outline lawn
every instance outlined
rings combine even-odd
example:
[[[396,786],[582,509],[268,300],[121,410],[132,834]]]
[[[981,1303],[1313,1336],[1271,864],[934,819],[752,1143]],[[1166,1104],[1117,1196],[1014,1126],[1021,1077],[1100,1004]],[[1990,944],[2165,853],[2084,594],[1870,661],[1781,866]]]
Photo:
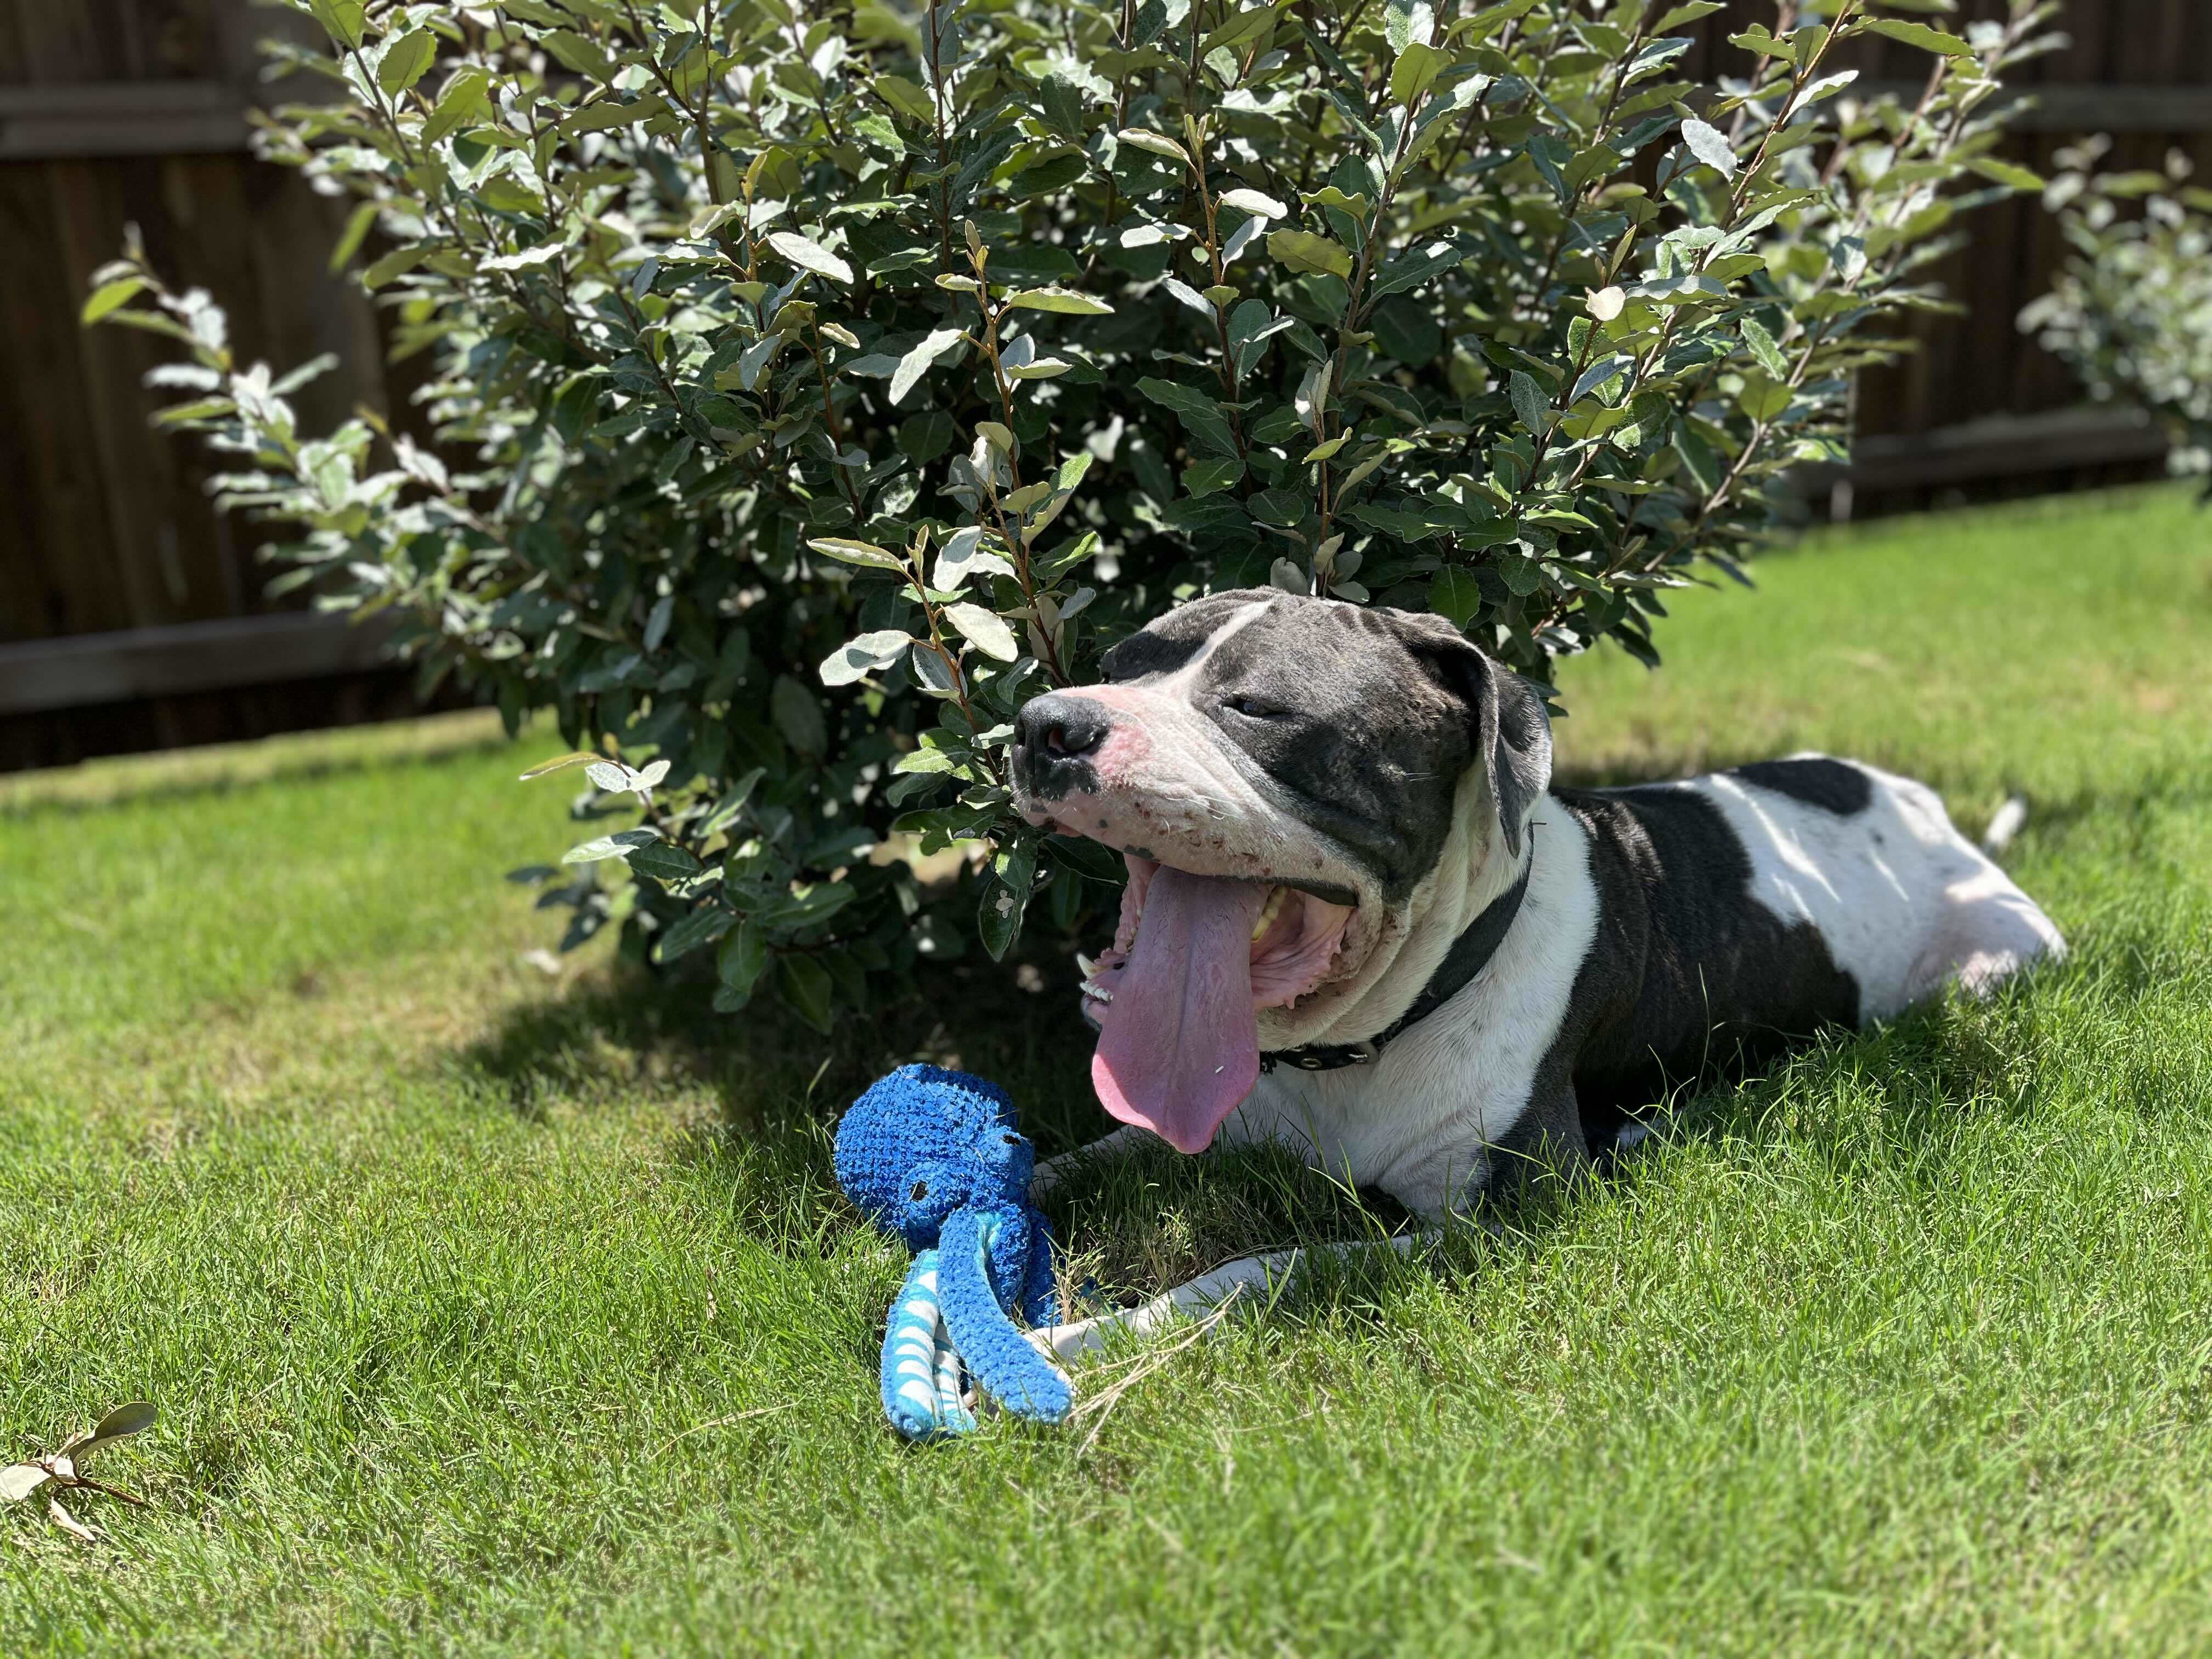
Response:
[[[1097,1127],[1062,969],[1034,997],[948,969],[928,1008],[842,1030],[834,1058],[770,1015],[722,1023],[620,972],[598,945],[546,971],[556,921],[501,874],[566,845],[562,784],[518,785],[519,753],[475,716],[0,784],[0,1454],[40,1449],[125,1399],[156,1400],[161,1423],[93,1466],[154,1504],[79,1503],[110,1541],[73,1543],[32,1503],[0,1511],[0,1649],[25,1653],[1293,1653],[2197,1650],[2212,1621],[2212,519],[2160,489],[1825,534],[1762,567],[1761,587],[1686,596],[1654,676],[1614,655],[1567,666],[1562,765],[1577,781],[1642,776],[1818,745],[1923,776],[1975,828],[2013,791],[2033,805],[2008,863],[2074,941],[2074,960],[1988,1006],[1947,1006],[1808,1053],[1741,1089],[1711,1089],[1612,1178],[1569,1198],[1536,1198],[1417,1264],[1368,1263],[1191,1346],[1113,1361],[1115,1405],[1057,1433],[1001,1425],[957,1447],[908,1449],[879,1420],[873,1358],[900,1255],[855,1225],[828,1182],[826,1126],[856,1083],[903,1055],[957,1056],[1012,1083],[1048,1151]],[[1141,1285],[1234,1249],[1370,1224],[1353,1200],[1275,1162],[1210,1166],[1163,1157],[1069,1196],[1062,1218],[1083,1261],[1114,1283]]]

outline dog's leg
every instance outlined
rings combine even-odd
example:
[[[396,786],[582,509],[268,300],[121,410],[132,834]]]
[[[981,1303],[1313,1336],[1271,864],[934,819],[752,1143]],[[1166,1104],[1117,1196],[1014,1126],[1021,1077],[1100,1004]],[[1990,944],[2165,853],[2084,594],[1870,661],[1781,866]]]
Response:
[[[1125,1125],[1103,1137],[1074,1151],[1044,1160],[1036,1167],[1030,1189],[1030,1201],[1038,1202],[1062,1185],[1072,1170],[1094,1162],[1106,1162],[1120,1159],[1146,1143],[1158,1140],[1151,1131],[1136,1125]]]
[[[1402,1254],[1442,1236],[1432,1231],[1376,1241],[1279,1251],[1234,1260],[1129,1310],[1027,1332],[1029,1341],[1047,1357],[1064,1362],[1104,1347],[1111,1337],[1124,1333],[1138,1337],[1150,1336],[1181,1319],[1203,1319],[1224,1309],[1233,1301],[1245,1298],[1264,1305],[1315,1257],[1331,1256],[1341,1259],[1381,1249]]]
[[[1548,1176],[1571,1182],[1591,1167],[1591,1150],[1572,1084],[1559,1080],[1547,1087],[1540,1079],[1528,1109],[1491,1153],[1492,1191],[1516,1189]]]

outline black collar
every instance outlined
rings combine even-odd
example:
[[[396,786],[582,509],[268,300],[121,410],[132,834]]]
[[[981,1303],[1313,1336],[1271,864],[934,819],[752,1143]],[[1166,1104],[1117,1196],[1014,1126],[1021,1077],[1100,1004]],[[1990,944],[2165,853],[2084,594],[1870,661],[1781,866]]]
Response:
[[[1332,1070],[1375,1061],[1386,1046],[1410,1027],[1437,1011],[1465,988],[1488,965],[1514,923],[1526,891],[1534,860],[1534,846],[1512,887],[1492,901],[1452,944],[1432,977],[1403,1016],[1376,1036],[1352,1044],[1311,1044],[1261,1054],[1261,1070],[1271,1070],[1279,1064],[1309,1072]]]

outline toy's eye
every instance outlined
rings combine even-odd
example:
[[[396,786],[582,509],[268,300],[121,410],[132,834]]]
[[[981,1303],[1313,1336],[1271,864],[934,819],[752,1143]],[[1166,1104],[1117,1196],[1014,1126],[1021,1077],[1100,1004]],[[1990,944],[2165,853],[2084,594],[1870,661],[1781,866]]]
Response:
[[[928,1191],[927,1182],[916,1181],[911,1190],[910,1196],[913,1200],[918,1202],[927,1198]]]
[[[1002,1143],[1007,1145],[1016,1144],[1020,1138],[1017,1133],[1008,1133],[1002,1135]]]

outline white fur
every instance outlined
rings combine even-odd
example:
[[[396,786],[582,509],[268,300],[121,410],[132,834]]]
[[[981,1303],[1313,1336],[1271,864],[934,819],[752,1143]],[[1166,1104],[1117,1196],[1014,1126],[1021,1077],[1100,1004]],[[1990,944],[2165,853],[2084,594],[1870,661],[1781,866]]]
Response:
[[[1820,934],[1836,963],[1859,984],[1862,1022],[1887,1018],[1931,996],[1954,975],[1978,995],[2039,956],[2063,957],[2063,939],[2047,917],[1984,853],[1954,830],[1940,799],[1923,783],[1848,762],[1871,780],[1874,797],[1867,811],[1845,817],[1725,773],[1695,778],[1671,787],[1699,794],[1722,812],[1752,860],[1753,897],[1786,925],[1809,921]]]
[[[1263,1076],[1254,1093],[1224,1125],[1223,1145],[1279,1140],[1353,1183],[1378,1186],[1418,1213],[1437,1215],[1454,1208],[1488,1178],[1487,1147],[1512,1128],[1527,1108],[1537,1066],[1559,1032],[1575,980],[1596,932],[1598,903],[1585,830],[1571,813],[1540,805],[1534,817],[1528,886],[1514,924],[1486,969],[1443,1009],[1400,1036],[1370,1064],[1316,1073],[1281,1066]],[[1429,908],[1417,937],[1434,948],[1418,952],[1416,994],[1449,945],[1516,873],[1503,857],[1486,860],[1504,875],[1467,885],[1455,905]]]

